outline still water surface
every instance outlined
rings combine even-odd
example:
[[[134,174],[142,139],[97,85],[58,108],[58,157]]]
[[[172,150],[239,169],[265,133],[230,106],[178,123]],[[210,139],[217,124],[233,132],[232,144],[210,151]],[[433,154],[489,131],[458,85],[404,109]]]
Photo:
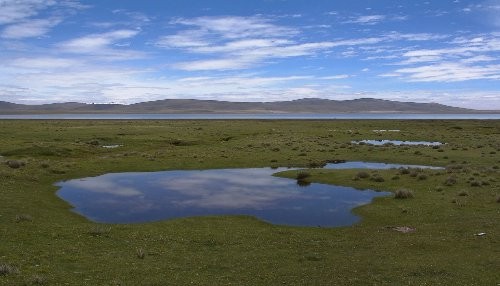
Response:
[[[163,119],[180,120],[192,119],[201,120],[220,120],[239,119],[243,120],[256,119],[261,120],[284,119],[307,120],[351,119],[444,119],[482,119],[487,120],[500,119],[500,114],[406,114],[384,113],[353,113],[331,114],[295,114],[285,113],[283,114],[42,114],[20,115],[4,115],[0,114],[0,119],[79,119],[98,120],[113,119],[136,120],[159,120]]]
[[[435,146],[439,146],[444,144],[440,142],[419,141],[410,141],[390,140],[361,140],[359,141],[351,141],[351,143],[358,144],[362,143],[370,145],[376,145],[378,146],[387,144],[400,145],[416,145]]]
[[[139,172],[105,174],[101,176],[71,180],[57,183],[60,188],[57,195],[74,206],[74,211],[93,221],[108,223],[129,223],[148,222],[182,217],[212,215],[251,215],[274,224],[302,226],[323,226],[327,227],[351,225],[359,221],[359,217],[355,216],[351,211],[354,207],[369,203],[376,197],[389,195],[389,192],[378,192],[371,190],[359,190],[349,187],[313,183],[307,186],[299,186],[295,180],[271,176],[287,168],[250,168],[248,169],[225,169],[185,171]],[[358,162],[348,162],[337,164],[328,164],[325,168],[337,169],[356,168],[377,168],[386,169],[408,165]]]

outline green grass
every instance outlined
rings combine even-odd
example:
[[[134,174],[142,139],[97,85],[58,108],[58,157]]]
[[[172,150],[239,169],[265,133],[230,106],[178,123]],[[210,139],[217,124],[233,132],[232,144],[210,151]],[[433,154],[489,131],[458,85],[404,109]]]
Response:
[[[16,169],[0,162],[0,264],[5,269],[0,276],[0,285],[352,285],[495,285],[499,284],[500,254],[500,203],[500,121],[431,120],[419,121],[388,120],[282,121],[154,121],[2,120],[0,124],[0,161],[19,160],[26,164]],[[214,216],[186,218],[142,224],[96,224],[70,211],[71,206],[57,197],[54,183],[61,180],[93,176],[110,172],[282,166],[316,167],[329,160],[351,160],[445,166],[447,170],[341,170],[307,169],[307,182],[329,183],[394,192],[403,188],[412,191],[414,198],[399,200],[391,196],[378,198],[371,204],[356,208],[354,212],[364,219],[354,226],[338,228],[296,227],[272,225],[247,216]],[[421,146],[377,146],[350,144],[352,140],[364,139],[439,141],[447,144],[436,148]],[[380,135],[372,130],[400,128],[401,132]],[[416,231],[406,233],[395,231],[399,227],[410,227]],[[297,171],[278,174],[296,179]],[[113,150],[100,147],[114,144],[124,145]],[[357,176],[362,171],[368,172],[368,178]],[[475,236],[483,231],[487,235]]]

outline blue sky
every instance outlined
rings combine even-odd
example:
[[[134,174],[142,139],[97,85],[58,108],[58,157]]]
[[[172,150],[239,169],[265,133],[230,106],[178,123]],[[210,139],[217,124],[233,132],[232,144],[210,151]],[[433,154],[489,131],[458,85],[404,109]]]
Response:
[[[379,0],[368,1],[242,0],[164,0],[112,0],[100,1],[56,0],[0,0],[0,100],[28,104],[77,101],[91,103],[131,103],[172,98],[211,99],[234,101],[278,101],[312,97],[340,100],[367,97],[402,101],[434,102],[455,106],[483,109],[500,109],[500,0],[431,0],[427,1]]]

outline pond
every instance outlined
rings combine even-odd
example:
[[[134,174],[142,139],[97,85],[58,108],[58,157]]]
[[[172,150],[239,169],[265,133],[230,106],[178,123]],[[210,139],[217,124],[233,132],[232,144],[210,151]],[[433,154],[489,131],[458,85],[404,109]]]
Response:
[[[389,140],[361,140],[359,141],[351,141],[351,143],[357,144],[364,143],[362,144],[375,145],[383,145],[387,144],[398,145],[416,145],[435,146],[439,146],[444,144],[440,142],[419,141],[409,141]]]
[[[95,222],[110,223],[130,223],[149,222],[182,217],[216,215],[250,215],[274,224],[301,226],[317,226],[328,227],[352,225],[361,219],[351,212],[354,207],[370,203],[376,197],[389,195],[391,193],[368,190],[360,190],[349,187],[312,183],[306,186],[299,186],[295,180],[271,176],[288,168],[249,168],[247,169],[226,169],[179,171],[113,173],[94,177],[71,180],[57,183],[60,188],[57,195],[74,206],[74,211]],[[325,168],[377,168],[408,167],[403,165],[357,162],[347,162],[338,164],[328,164]]]

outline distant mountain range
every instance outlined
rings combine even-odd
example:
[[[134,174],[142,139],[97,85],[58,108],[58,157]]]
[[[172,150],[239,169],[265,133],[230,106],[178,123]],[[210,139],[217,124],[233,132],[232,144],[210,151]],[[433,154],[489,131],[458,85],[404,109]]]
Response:
[[[435,103],[402,102],[368,98],[340,101],[314,98],[312,99],[302,99],[290,101],[270,102],[235,102],[208,100],[180,99],[170,99],[138,103],[129,105],[115,104],[89,104],[72,102],[37,105],[23,105],[0,101],[0,114],[118,114],[122,113],[127,114],[225,114],[274,113],[391,113],[420,113],[424,114],[441,113],[449,114],[470,113],[500,113],[500,110],[490,111],[477,110],[453,107]]]

